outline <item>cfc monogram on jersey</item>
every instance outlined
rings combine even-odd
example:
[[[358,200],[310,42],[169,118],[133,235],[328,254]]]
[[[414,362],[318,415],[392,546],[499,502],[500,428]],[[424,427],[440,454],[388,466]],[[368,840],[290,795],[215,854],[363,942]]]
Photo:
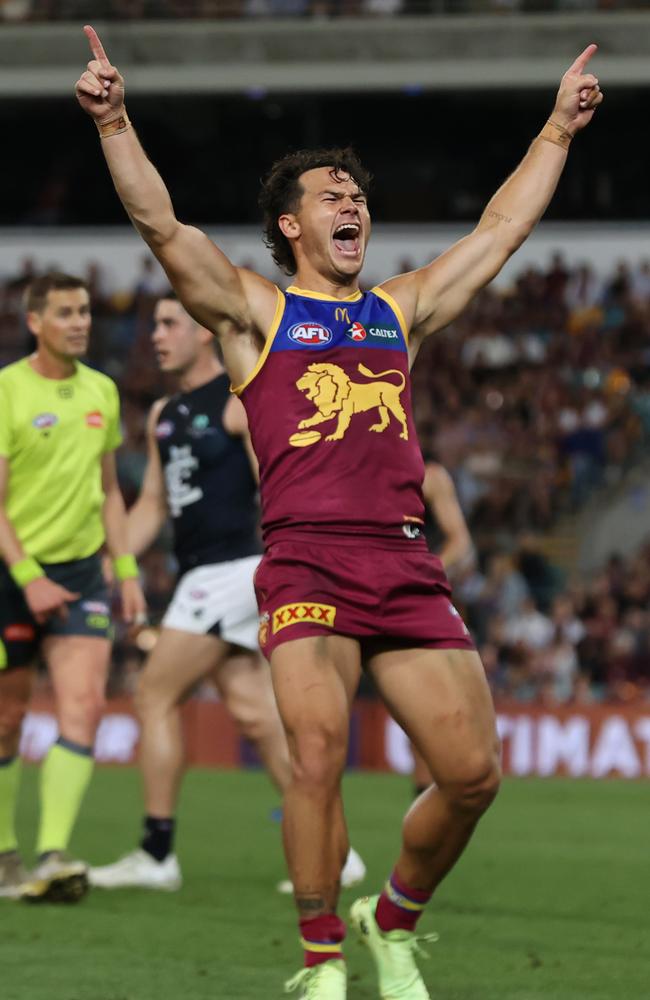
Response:
[[[197,502],[203,498],[203,491],[200,485],[192,485],[191,478],[192,474],[199,466],[198,459],[192,454],[190,445],[170,445],[168,459],[164,467],[168,504],[171,516],[175,518],[179,517],[184,507]]]
[[[227,433],[223,425],[223,412],[229,397],[229,381],[224,373],[198,388],[171,397],[160,411],[155,429],[155,436],[164,473],[168,506],[173,521],[175,554],[182,572],[200,565],[228,561],[257,554],[261,549],[257,531],[258,514],[257,487],[243,441]]]
[[[407,331],[398,304],[380,288],[355,294],[342,301],[292,287],[284,294],[278,291],[277,315],[256,369],[246,383],[236,389],[245,405],[254,448],[259,461],[264,535],[266,542],[286,528],[342,534],[391,535],[403,538],[402,525],[422,522],[424,512],[421,491],[423,464],[412,419],[408,367]]]

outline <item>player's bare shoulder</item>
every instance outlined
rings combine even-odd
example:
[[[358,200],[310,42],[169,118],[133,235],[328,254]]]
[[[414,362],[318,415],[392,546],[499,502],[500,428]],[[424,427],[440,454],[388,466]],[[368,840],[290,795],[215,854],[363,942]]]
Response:
[[[236,268],[246,303],[246,311],[247,319],[245,324],[236,324],[226,318],[222,319],[214,331],[218,337],[225,365],[233,385],[237,386],[245,383],[255,368],[263,351],[268,335],[272,331],[280,302],[284,300],[282,294],[274,283],[254,272],[245,268]]]
[[[149,433],[153,433],[154,430],[163,409],[169,401],[170,396],[163,396],[155,401],[150,408],[147,419],[147,429]]]
[[[277,285],[268,279],[253,271],[243,267],[238,267],[238,272],[248,307],[252,330],[265,341],[272,326],[278,307],[278,302],[281,295]]]
[[[418,271],[409,271],[389,278],[382,282],[377,287],[397,301],[404,315],[405,320],[412,323],[417,302],[417,293]]]

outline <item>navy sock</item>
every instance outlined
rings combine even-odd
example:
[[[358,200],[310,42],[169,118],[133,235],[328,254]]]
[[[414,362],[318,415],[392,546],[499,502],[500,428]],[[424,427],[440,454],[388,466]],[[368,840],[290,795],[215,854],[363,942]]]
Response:
[[[146,816],[144,822],[144,835],[140,845],[142,849],[148,853],[158,862],[162,862],[172,851],[175,828],[175,818],[161,818]]]

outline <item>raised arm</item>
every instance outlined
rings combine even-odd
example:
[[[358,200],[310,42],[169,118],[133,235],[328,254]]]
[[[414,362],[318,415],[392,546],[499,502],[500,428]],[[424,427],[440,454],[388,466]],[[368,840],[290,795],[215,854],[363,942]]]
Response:
[[[117,193],[133,224],[161,263],[183,304],[196,320],[216,333],[226,319],[239,330],[246,331],[257,326],[264,332],[266,310],[272,318],[275,305],[275,291],[270,288],[268,310],[264,309],[266,281],[258,276],[238,270],[204,233],[194,227],[182,224],[176,217],[168,191],[161,177],[146,155],[126,113],[124,78],[110,62],[95,30],[88,25],[84,28],[93,56],[76,85],[76,95],[82,108],[94,119],[100,133],[102,147]],[[262,299],[262,316],[258,316],[260,295]]]
[[[554,193],[566,161],[568,149],[573,136],[590,122],[603,97],[596,77],[586,71],[587,64],[598,47],[590,44],[563,76],[552,115],[518,167],[488,203],[475,230],[430,264],[416,271],[392,279],[384,285],[400,304],[412,332],[412,342],[415,349],[423,337],[444,327],[462,311],[477,291],[494,278],[512,254],[522,245],[544,213]]]

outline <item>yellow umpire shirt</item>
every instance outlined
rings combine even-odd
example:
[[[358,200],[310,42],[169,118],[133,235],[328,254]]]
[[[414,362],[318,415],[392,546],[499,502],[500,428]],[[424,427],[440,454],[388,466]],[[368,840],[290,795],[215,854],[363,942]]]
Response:
[[[111,379],[79,362],[72,377],[62,380],[45,378],[35,371],[25,358],[0,370],[0,454],[8,460],[8,485],[5,510],[26,553],[44,563],[58,563],[85,558],[100,549],[105,537],[101,514],[104,498],[101,473],[101,457],[119,446],[121,441],[118,391]]]

